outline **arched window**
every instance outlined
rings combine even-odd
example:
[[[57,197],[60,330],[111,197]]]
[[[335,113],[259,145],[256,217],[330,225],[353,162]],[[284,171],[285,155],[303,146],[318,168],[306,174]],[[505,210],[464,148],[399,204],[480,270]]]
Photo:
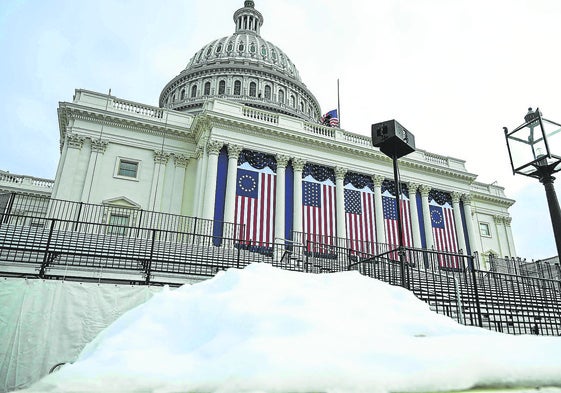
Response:
[[[221,95],[225,94],[225,81],[223,80],[222,79],[219,83],[219,90],[218,94]]]
[[[264,92],[264,97],[267,99],[271,99],[271,87],[269,85],[265,85]]]
[[[278,94],[279,102],[283,104],[285,103],[285,95],[284,90],[279,90]]]
[[[210,89],[211,83],[208,81],[207,81],[204,86],[204,95],[206,96],[210,95]]]
[[[237,80],[234,83],[234,95],[241,95],[241,81]]]
[[[251,97],[255,97],[256,95],[256,83],[251,81],[249,90],[249,94]]]
[[[303,112],[305,111],[304,107],[304,103],[302,102],[300,102],[300,111]]]
[[[292,95],[290,97],[290,106],[295,108],[296,106],[296,102],[295,97],[296,96]]]
[[[197,94],[197,86],[195,85],[193,85],[191,89],[191,98],[195,98]]]
[[[185,89],[182,89],[180,95],[180,99],[183,100],[185,99]]]

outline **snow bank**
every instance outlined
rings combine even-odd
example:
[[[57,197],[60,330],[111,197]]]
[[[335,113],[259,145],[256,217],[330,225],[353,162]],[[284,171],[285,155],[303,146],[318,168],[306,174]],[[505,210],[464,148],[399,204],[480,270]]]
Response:
[[[126,313],[103,332],[83,350],[78,361],[45,378],[32,387],[29,391],[83,392],[92,391],[147,392],[386,392],[412,392],[468,389],[477,386],[561,386],[561,338],[533,336],[511,336],[460,325],[448,318],[431,312],[426,304],[407,291],[361,275],[356,272],[316,275],[279,270],[265,264],[253,264],[243,270],[230,269],[207,281],[159,293],[147,302]]]

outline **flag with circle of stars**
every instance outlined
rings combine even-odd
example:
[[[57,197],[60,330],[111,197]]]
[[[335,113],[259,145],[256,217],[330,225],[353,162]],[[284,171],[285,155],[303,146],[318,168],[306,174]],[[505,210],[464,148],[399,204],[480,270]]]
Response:
[[[435,250],[453,253],[458,253],[459,251],[455,226],[454,215],[453,209],[449,202],[451,198],[450,194],[439,191],[429,196],[429,209]],[[460,258],[453,256],[446,256],[440,255],[438,257],[440,266],[454,269],[460,267]]]
[[[274,241],[274,215],[276,188],[276,176],[269,167],[264,167],[260,170],[256,170],[246,162],[238,167],[237,172],[235,218],[235,223],[239,224],[240,232],[238,236],[241,243],[251,246],[263,248],[271,248]]]

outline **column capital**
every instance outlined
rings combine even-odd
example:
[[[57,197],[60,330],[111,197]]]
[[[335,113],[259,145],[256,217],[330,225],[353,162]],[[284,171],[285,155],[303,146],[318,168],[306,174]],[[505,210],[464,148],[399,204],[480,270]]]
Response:
[[[458,192],[452,192],[451,195],[452,199],[452,203],[455,204],[460,202],[460,199],[462,194]]]
[[[408,185],[409,195],[414,194],[416,194],[416,192],[419,188],[421,186],[417,183],[413,182],[408,182],[407,185]]]
[[[174,154],[174,161],[175,167],[179,167],[186,168],[188,164],[190,158],[188,156],[180,154]]]
[[[228,144],[227,146],[228,154],[228,158],[231,159],[235,159],[237,160],[243,149],[243,147],[239,145],[233,144]]]
[[[304,165],[306,164],[306,160],[299,158],[292,158],[292,163],[294,171],[303,171]]]
[[[461,200],[463,201],[465,205],[471,205],[473,198],[471,194],[462,194],[461,196]]]
[[[493,218],[495,223],[498,224],[503,224],[505,222],[505,218],[507,217],[500,215],[494,215]]]
[[[286,168],[290,159],[290,157],[285,155],[280,154],[276,154],[275,157],[276,157],[277,167],[284,168]]]
[[[207,145],[207,150],[209,155],[218,155],[220,151],[223,146],[223,142],[215,140],[209,140],[208,144]]]
[[[420,185],[419,188],[420,192],[422,197],[428,197],[431,190],[431,187],[427,185]]]
[[[344,180],[344,178],[348,170],[346,168],[342,167],[336,167],[335,170],[335,176],[336,180]]]
[[[157,163],[162,164],[166,164],[168,161],[170,157],[170,153],[167,153],[159,150],[155,150],[154,153],[154,162]]]
[[[76,134],[72,133],[67,133],[66,135],[66,139],[68,146],[69,147],[77,149],[81,149],[86,138]]]
[[[375,187],[381,187],[382,184],[385,179],[385,177],[380,175],[373,175],[372,178],[373,182]]]
[[[107,147],[109,142],[107,140],[97,139],[92,139],[91,142],[91,147],[92,151],[98,152],[103,154],[105,151]]]
[[[509,227],[511,226],[512,218],[513,217],[508,216],[506,217],[504,217],[504,224]]]

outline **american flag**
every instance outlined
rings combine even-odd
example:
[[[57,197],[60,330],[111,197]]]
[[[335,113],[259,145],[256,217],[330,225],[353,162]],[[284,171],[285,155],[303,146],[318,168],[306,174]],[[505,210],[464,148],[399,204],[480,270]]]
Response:
[[[345,200],[346,226],[346,230],[349,241],[349,249],[370,254],[376,254],[375,245],[376,238],[375,225],[374,195],[367,186],[360,190],[349,188],[345,188],[344,192]]]
[[[236,193],[235,223],[240,225],[240,234],[239,239],[241,243],[253,246],[266,247],[271,247],[274,240],[274,213],[276,189],[276,175],[267,167],[261,170],[251,170],[238,167]],[[252,168],[247,164],[242,165],[247,168]]]
[[[320,122],[324,125],[326,125],[332,127],[338,127],[339,125],[339,121],[337,108],[328,112],[322,116]]]
[[[382,195],[382,200],[387,242],[392,246],[397,246],[399,237],[397,217],[396,198],[387,189]],[[402,194],[400,200],[400,210],[402,222],[403,238],[402,245],[406,247],[413,247],[410,213],[410,203],[408,197]]]
[[[335,187],[332,180],[328,179],[322,182],[302,180],[303,202],[303,207],[302,211],[303,217],[303,229],[307,240],[315,244],[323,244],[334,245],[334,238],[336,233]]]
[[[447,201],[442,205],[438,204],[434,199],[429,203],[432,231],[436,250],[454,253],[458,253],[457,238],[454,221],[454,214],[452,208]],[[458,257],[448,256],[439,256],[439,262],[441,267],[452,268],[459,268],[459,261]]]

